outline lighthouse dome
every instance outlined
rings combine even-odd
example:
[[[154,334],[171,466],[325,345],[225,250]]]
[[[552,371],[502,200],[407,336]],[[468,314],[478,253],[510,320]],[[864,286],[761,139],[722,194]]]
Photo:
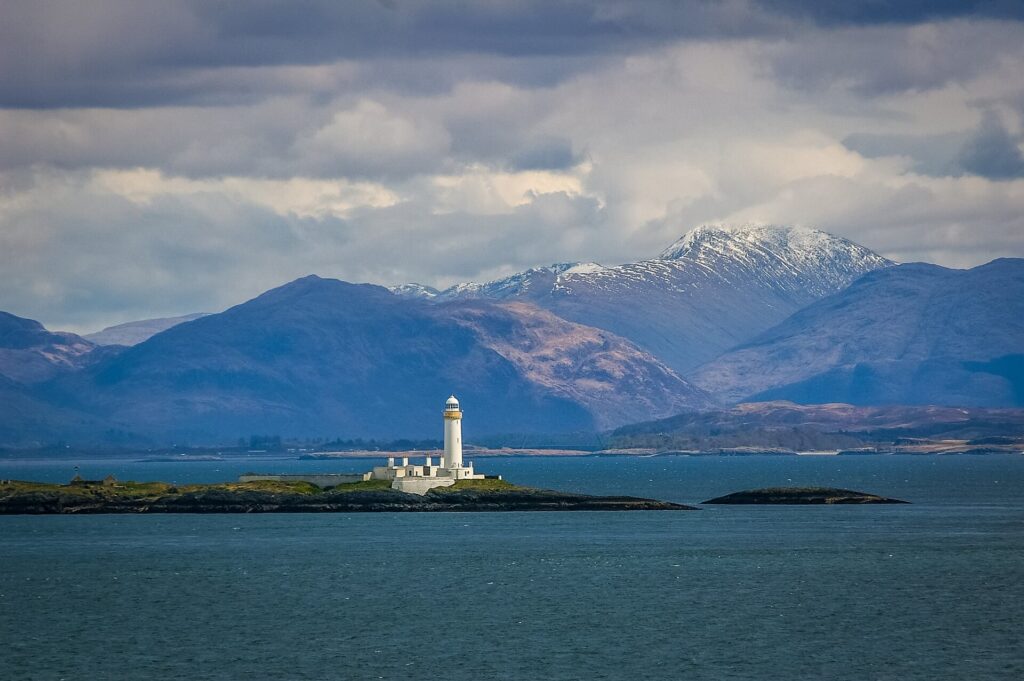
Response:
[[[460,405],[458,400],[453,395],[448,398],[446,402],[446,409],[453,410],[458,410]]]

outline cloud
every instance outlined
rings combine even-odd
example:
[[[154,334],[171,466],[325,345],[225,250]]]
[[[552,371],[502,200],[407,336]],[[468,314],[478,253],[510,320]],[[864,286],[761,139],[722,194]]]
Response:
[[[820,226],[895,258],[967,266],[1001,255],[1024,255],[1024,193],[1019,146],[1024,97],[1024,28],[992,4],[960,11],[951,4],[873,3],[871,12],[845,3],[744,2],[532,3],[277,3],[137,2],[101,0],[87,11],[58,2],[17,3],[0,26],[0,147],[0,308],[41,319],[52,327],[88,330],[134,318],[219,309],[308,273],[389,284],[413,280],[438,286],[502,276],[527,267],[572,259],[610,264],[651,257],[694,225],[709,221],[772,221]]]
[[[355,175],[378,175],[396,172],[403,175],[430,169],[448,154],[451,142],[447,129],[437,121],[418,117],[408,111],[400,113],[390,110],[378,102],[370,100],[361,100],[352,107],[335,112],[327,124],[298,138],[293,147],[294,155],[318,175],[336,176]]]
[[[424,186],[403,201],[382,186],[296,179],[276,181],[229,178],[194,180],[147,171],[39,171],[0,175],[0,217],[0,267],[5,285],[0,288],[0,309],[43,320],[53,327],[87,332],[122,320],[176,314],[184,310],[219,310],[252,297],[271,287],[313,272],[352,281],[397,284],[411,278],[450,283],[478,274],[501,276],[553,255],[565,258],[581,246],[583,232],[601,225],[600,209],[593,199],[574,194],[575,181],[543,171],[488,174],[481,169],[474,178],[436,178],[449,185],[442,191]]]
[[[951,133],[941,133],[928,135],[910,134],[879,134],[859,132],[848,135],[842,141],[843,145],[865,158],[872,159],[898,157],[906,159],[910,167],[917,173],[941,177],[960,174],[961,170],[956,160],[957,155],[965,143],[969,133],[960,131]]]
[[[800,38],[812,28],[906,25],[958,18],[1024,19],[1020,3],[943,1],[883,3],[820,2],[813,0],[644,0],[628,3],[605,0],[497,0],[469,3],[451,0],[340,3],[333,0],[259,0],[243,3],[188,0],[43,0],[6,3],[0,29],[0,106],[25,108],[116,107],[251,102],[254,95],[282,85],[245,76],[252,68],[300,68],[335,64],[403,62],[384,79],[406,91],[415,84],[400,77],[410,66],[421,82],[439,79],[415,67],[416,62],[447,59],[450,68],[462,57],[481,58],[493,68],[491,76],[518,84],[536,81],[543,73],[573,73],[565,62],[648,51],[681,40],[710,40],[744,38]],[[897,78],[906,64],[895,63]]]
[[[564,139],[553,138],[539,140],[535,142],[527,142],[527,146],[521,150],[513,153],[509,161],[511,168],[515,170],[559,170],[566,169],[579,164],[582,159],[573,151],[571,141]]]
[[[1024,11],[1019,4],[1011,2],[992,2],[988,0],[903,0],[895,2],[850,2],[846,0],[823,0],[816,2],[805,0],[767,0],[762,6],[813,20],[818,25],[835,26],[893,24],[908,24],[967,16],[985,16],[999,18],[1024,17]]]
[[[957,158],[959,165],[967,172],[991,179],[1007,179],[1024,177],[1024,155],[1021,150],[1021,138],[1010,134],[994,111],[986,111],[978,130],[961,148]]]
[[[940,88],[998,72],[1010,73],[1019,68],[1024,55],[1024,46],[1021,42],[1021,26],[1018,22],[972,21],[957,20],[943,23],[925,23],[908,26],[876,25],[845,27],[832,31],[812,31],[799,40],[778,42],[766,53],[766,67],[775,79],[793,88],[811,91],[846,90],[858,96],[882,96],[905,92],[918,92]],[[1015,84],[1017,79],[1011,76],[1008,84]]]

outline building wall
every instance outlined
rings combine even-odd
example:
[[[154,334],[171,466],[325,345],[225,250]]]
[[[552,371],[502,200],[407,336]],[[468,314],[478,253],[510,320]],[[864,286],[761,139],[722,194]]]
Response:
[[[452,478],[446,478],[405,477],[401,478],[396,478],[392,484],[392,489],[403,492],[420,495],[424,495],[430,489],[437,487],[445,487],[453,485],[456,481]]]

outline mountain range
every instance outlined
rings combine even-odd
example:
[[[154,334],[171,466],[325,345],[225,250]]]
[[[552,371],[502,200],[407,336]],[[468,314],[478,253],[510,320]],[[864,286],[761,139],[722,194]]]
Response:
[[[310,275],[223,312],[179,324],[135,346],[111,352],[100,361],[36,385],[32,396],[106,425],[108,429],[139,434],[161,441],[222,441],[253,433],[344,435],[348,437],[431,434],[436,429],[438,396],[458,391],[479,423],[497,432],[596,430],[657,414],[662,415],[710,405],[710,399],[651,356],[611,333],[567,322],[533,306],[476,301],[464,304],[434,304],[396,296],[383,287],[351,284]]]
[[[420,437],[436,434],[436,401],[453,391],[462,398],[479,434],[595,431],[753,400],[859,404],[1024,405],[1024,260],[1004,259],[966,271],[921,264],[898,265],[855,243],[815,230],[776,226],[696,227],[654,259],[610,267],[589,263],[567,263],[535,268],[494,282],[460,284],[442,291],[415,284],[387,288],[309,276],[219,313],[133,322],[85,336],[49,331],[35,321],[0,312],[0,444],[40,443],[63,438],[78,441],[223,442],[255,434],[343,437]]]
[[[696,384],[727,402],[785,399],[803,403],[847,402],[853,404],[937,404],[971,406],[1024,406],[1024,259],[1000,259],[969,270],[956,270],[920,263],[900,265],[866,274],[845,290],[810,305],[778,325],[698,369],[693,375]]]
[[[483,284],[460,284],[440,292],[413,284],[394,288],[395,293],[444,301],[475,299],[528,301],[573,322],[609,330],[636,343],[684,375],[725,351],[767,329],[813,301],[839,291],[861,275],[894,263],[855,243],[818,230],[766,225],[736,227],[708,225],[694,229],[653,259],[611,267],[590,263],[565,263],[528,270],[514,276]]]

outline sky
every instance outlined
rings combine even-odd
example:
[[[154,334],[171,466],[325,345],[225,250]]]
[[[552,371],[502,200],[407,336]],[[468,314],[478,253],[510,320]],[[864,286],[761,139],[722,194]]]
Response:
[[[817,227],[860,243],[892,259],[967,268],[1003,256],[1024,257],[1024,3],[1013,1],[871,0],[864,2],[773,0],[582,2],[503,0],[464,2],[292,0],[0,0],[0,309],[42,321],[48,328],[86,332],[133,319],[221,310],[305,274],[390,285],[413,281],[435,286],[492,279],[534,266],[567,261],[594,261],[609,265],[652,257],[699,224],[762,222]]]

